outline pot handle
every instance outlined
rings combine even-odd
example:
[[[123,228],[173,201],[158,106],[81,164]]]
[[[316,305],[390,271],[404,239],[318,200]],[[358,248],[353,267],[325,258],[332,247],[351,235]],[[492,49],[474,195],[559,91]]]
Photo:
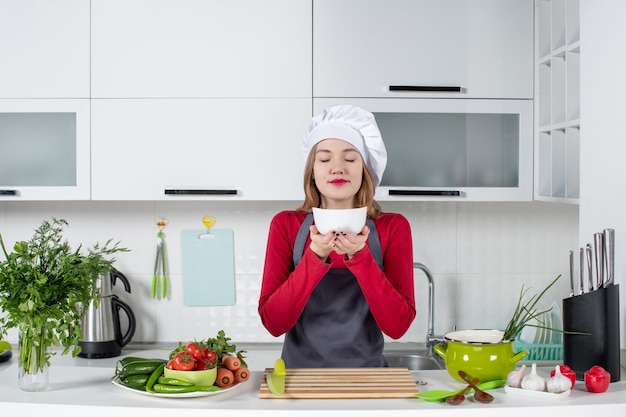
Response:
[[[447,344],[445,343],[437,343],[433,348],[433,349],[437,354],[438,355],[445,360],[446,358],[447,348]]]
[[[121,347],[122,347],[129,343],[133,336],[135,332],[136,326],[136,322],[134,314],[131,308],[127,304],[122,301],[115,295],[112,299],[112,303],[115,308],[116,312],[115,317],[114,315],[116,337]],[[124,310],[128,318],[128,328],[125,334],[123,336],[121,333],[119,317],[119,311],[120,309]]]
[[[515,354],[511,359],[511,363],[515,363],[527,356],[529,353],[529,351],[527,350],[521,350],[521,351]]]

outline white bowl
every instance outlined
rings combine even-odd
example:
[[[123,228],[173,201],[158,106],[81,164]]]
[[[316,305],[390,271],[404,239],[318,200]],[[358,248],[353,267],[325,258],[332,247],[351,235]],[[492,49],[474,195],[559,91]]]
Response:
[[[321,234],[325,234],[330,231],[339,232],[345,232],[353,234],[357,234],[360,233],[366,221],[367,207],[360,207],[362,208],[348,209],[329,209],[313,208],[313,214],[316,227]]]

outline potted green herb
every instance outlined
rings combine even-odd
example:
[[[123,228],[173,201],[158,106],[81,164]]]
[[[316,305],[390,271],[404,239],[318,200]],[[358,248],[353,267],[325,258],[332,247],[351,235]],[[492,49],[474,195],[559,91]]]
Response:
[[[111,270],[114,259],[108,259],[104,256],[129,250],[109,240],[102,246],[97,244],[83,253],[81,245],[74,251],[62,235],[64,226],[68,224],[66,220],[53,218],[52,222],[44,221],[29,241],[16,241],[13,253],[8,253],[0,233],[0,243],[5,259],[0,264],[0,310],[3,314],[0,318],[0,336],[6,335],[7,329],[17,327],[20,334],[18,363],[19,371],[19,386],[22,390],[39,391],[47,389],[48,381],[47,372],[53,352],[49,348],[62,345],[64,355],[71,351],[73,356],[80,354],[81,327],[81,317],[76,303],[87,305],[99,295],[93,283],[100,273],[106,273]]]

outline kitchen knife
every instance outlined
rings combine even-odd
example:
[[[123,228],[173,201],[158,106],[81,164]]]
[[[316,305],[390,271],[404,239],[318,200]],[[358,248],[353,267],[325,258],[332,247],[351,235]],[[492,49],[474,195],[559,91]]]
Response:
[[[596,270],[596,284],[595,288],[597,289],[603,287],[604,273],[604,238],[602,233],[594,233],[595,258]]]
[[[614,229],[604,229],[603,233],[605,249],[606,271],[606,280],[603,281],[603,286],[606,287],[614,284],[614,255],[615,233]]]
[[[579,272],[579,280],[580,278],[579,287],[579,295],[583,294],[584,292],[584,269],[585,259],[584,248],[580,248],[579,252],[580,256],[579,267],[580,267]]]
[[[588,275],[588,292],[594,291],[593,272],[592,251],[591,243],[590,245],[589,242],[586,246],[587,271]]]
[[[266,382],[269,389],[274,395],[281,396],[285,393],[285,383],[286,369],[284,361],[281,357],[275,361],[273,372],[266,375]]]
[[[570,274],[570,297],[574,296],[574,255],[572,250],[570,250],[569,253]]]

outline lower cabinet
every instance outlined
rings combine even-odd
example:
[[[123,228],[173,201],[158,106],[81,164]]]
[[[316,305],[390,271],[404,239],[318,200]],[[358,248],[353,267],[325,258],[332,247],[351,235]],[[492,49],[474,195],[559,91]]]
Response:
[[[312,103],[310,98],[296,99],[92,99],[92,200],[303,200],[302,175],[304,164],[300,143],[306,134],[312,113]]]

